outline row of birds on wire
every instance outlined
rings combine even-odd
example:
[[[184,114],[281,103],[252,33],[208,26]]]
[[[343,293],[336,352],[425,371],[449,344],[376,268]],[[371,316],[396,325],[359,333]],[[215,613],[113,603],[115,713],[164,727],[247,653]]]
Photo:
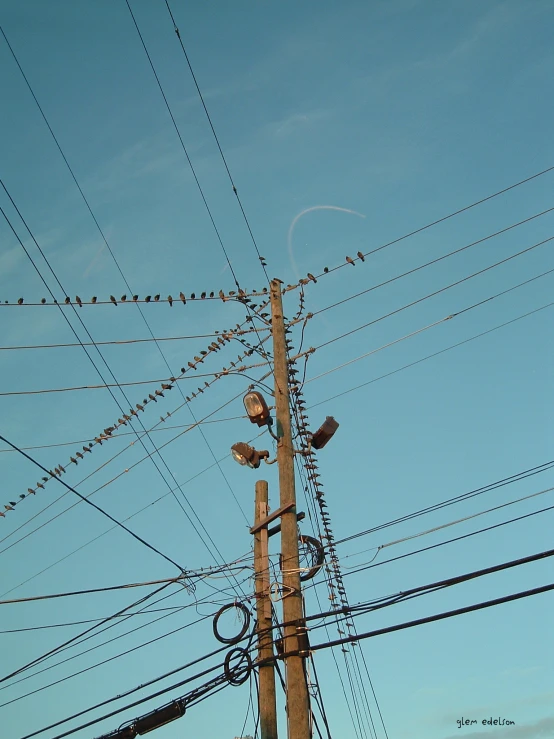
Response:
[[[186,305],[187,301],[220,299],[224,302],[231,300],[244,301],[250,297],[258,297],[267,295],[269,289],[265,287],[260,291],[256,290],[246,291],[241,288],[237,290],[231,290],[226,293],[222,290],[209,292],[203,291],[197,295],[194,291],[187,296],[181,290],[176,298],[169,294],[166,298],[162,298],[161,294],[147,295],[142,299],[137,293],[129,297],[124,293],[119,299],[112,295],[107,300],[99,300],[97,296],[92,296],[90,300],[84,300],[78,295],[73,299],[67,295],[62,303],[55,299],[50,302],[44,297],[38,302],[26,302],[22,296],[12,303],[8,300],[0,301],[0,305],[24,305],[28,306],[45,305],[76,305],[81,308],[85,305],[107,305],[112,304],[116,306],[120,304],[131,303],[167,303],[171,308],[176,301]],[[317,283],[317,277],[309,271],[306,277],[301,279],[295,284],[289,284],[283,289],[284,293],[312,282]],[[364,253],[359,251],[356,258],[346,257],[346,263],[355,266],[356,260],[365,261]],[[329,267],[325,267],[322,274],[330,273]],[[282,283],[282,279],[277,281]]]

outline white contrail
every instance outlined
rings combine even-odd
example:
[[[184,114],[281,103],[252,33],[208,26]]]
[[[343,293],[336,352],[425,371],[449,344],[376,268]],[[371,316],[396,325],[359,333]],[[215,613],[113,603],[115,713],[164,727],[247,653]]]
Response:
[[[288,250],[292,268],[297,279],[299,279],[299,274],[296,262],[295,261],[292,248],[292,237],[295,226],[301,217],[310,212],[320,210],[333,210],[352,214],[365,219],[366,216],[353,210],[331,205],[317,205],[305,209],[298,214],[293,220],[289,228],[287,240],[288,242]]]

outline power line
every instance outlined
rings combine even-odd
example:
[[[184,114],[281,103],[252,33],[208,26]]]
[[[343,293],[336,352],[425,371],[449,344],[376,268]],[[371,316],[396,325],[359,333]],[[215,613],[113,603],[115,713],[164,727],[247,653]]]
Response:
[[[364,258],[409,238],[478,206],[540,177],[554,170],[554,166],[551,166],[530,176],[459,209],[449,214],[429,223],[380,246],[362,255]],[[343,267],[347,266],[348,262],[325,271],[317,276],[318,278],[335,271]],[[358,261],[355,257],[352,261]]]
[[[521,315],[462,341],[454,344],[401,367],[353,387],[316,403],[311,406],[313,408],[350,393],[381,380],[417,365],[453,349],[459,347],[493,332],[539,312],[554,305],[554,303],[549,303],[534,310]]]
[[[245,414],[237,416],[224,418],[220,419],[204,420],[199,421],[198,424],[189,424],[171,425],[165,424],[165,418],[163,427],[162,426],[149,429],[149,433],[182,429],[190,430],[198,425],[221,423],[249,418]],[[90,442],[94,440],[94,436],[84,439],[76,440],[68,442],[60,442],[52,444],[40,445],[35,446],[21,447],[24,451],[31,451],[35,450],[57,448],[65,446],[73,446]],[[115,440],[129,435],[135,436],[134,432],[120,432],[115,436],[111,436],[104,440],[106,442]],[[0,449],[0,453],[14,453],[13,449]],[[166,418],[173,416],[172,413]]]
[[[57,348],[68,348],[79,347],[83,345],[88,347],[92,346],[127,345],[142,343],[174,341],[179,341],[206,338],[216,338],[221,335],[221,331],[211,334],[205,334],[178,336],[147,338],[134,339],[111,341],[102,341],[75,343],[62,343],[50,344],[28,345],[0,346],[0,351],[27,350],[41,350]],[[251,333],[255,333],[253,329],[240,330],[240,335],[245,335]],[[268,328],[260,328],[256,331],[268,331]]]
[[[171,558],[164,554],[159,550],[112,516],[96,504],[83,495],[59,477],[54,477],[57,481],[80,498],[81,501],[85,502],[110,520],[116,525],[121,528],[142,544],[152,551],[163,557],[167,561],[179,569],[178,570],[186,576],[186,571]],[[44,472],[49,473],[49,471],[29,455],[0,434],[0,440],[7,444],[27,459]]]
[[[368,327],[384,319],[396,314],[446,291],[473,278],[499,266],[513,259],[523,255],[541,246],[554,240],[554,236],[551,236],[505,258],[454,282],[426,295],[399,308],[391,312],[327,341],[317,347],[318,349],[329,345],[358,331]],[[507,290],[498,293],[463,310],[453,315],[458,315],[477,306],[494,299],[511,291],[553,272],[554,268],[519,284]]]
[[[375,527],[351,535],[338,540],[334,543],[339,544],[348,542],[361,537],[384,529],[392,526],[447,507],[456,503],[463,502],[472,498],[490,491],[496,489],[509,485],[550,470],[554,468],[554,459],[536,466],[535,466],[483,486],[473,489],[468,492],[461,494],[397,518]]]
[[[363,359],[376,353],[399,343],[445,322],[453,319],[471,310],[506,294],[554,272],[554,268],[518,284],[506,290],[502,291],[447,316],[388,343],[322,373],[306,381],[304,384],[307,384]],[[554,306],[554,302],[548,304],[544,307]],[[315,347],[314,351],[327,344],[323,344],[319,347]]]
[[[49,123],[16,56],[3,30],[0,25],[1,31],[13,57],[42,116],[68,169],[95,224],[126,285],[129,292],[132,292],[119,264],[116,259],[112,249],[105,236],[96,217],[95,216],[85,195],[77,180],[75,175]],[[37,242],[24,220],[13,200],[2,183],[7,194],[18,213],[21,219],[25,224],[36,245],[59,285],[62,290],[62,286]],[[193,507],[181,490],[180,491],[205,533],[219,557],[223,558],[217,546],[200,520]],[[197,534],[206,547],[209,548],[201,534],[175,493],[173,493],[175,499],[181,509]],[[149,441],[153,446],[161,461],[176,484],[178,484],[172,472],[151,438],[149,436]],[[246,517],[235,494],[221,469],[220,470],[236,502],[244,517]],[[158,466],[154,458],[150,456],[152,462],[169,489],[171,489],[171,487]],[[139,305],[137,307],[153,339],[154,335]],[[96,349],[113,378],[116,383],[117,381],[113,373],[105,360],[97,346]],[[74,311],[90,339],[93,343],[93,340],[85,325],[76,311],[75,306],[72,307]],[[215,456],[202,429],[199,429],[200,433],[215,460]],[[164,354],[157,342],[156,345],[165,363],[171,374],[171,369]],[[84,350],[103,381],[105,381],[89,354],[84,346]],[[107,388],[118,406],[123,414],[123,411],[111,389]],[[40,276],[50,293],[54,300],[54,295],[49,289],[39,271]],[[123,390],[119,389],[126,401],[129,402]],[[147,453],[147,451],[144,441],[140,441],[141,444]],[[197,420],[193,412],[191,410],[191,414],[195,423]],[[80,339],[72,327],[71,327],[79,343]],[[240,293],[244,294],[239,287],[238,282],[235,280]],[[183,400],[185,398],[179,386],[178,385],[179,392],[183,395]],[[139,418],[139,422],[144,430],[144,426]],[[133,15],[128,2],[127,3],[132,16]],[[140,32],[137,25],[137,29],[140,37]],[[231,271],[233,267],[229,264]],[[22,247],[25,248],[20,240]],[[212,553],[216,562],[217,560]],[[137,439],[139,437],[137,432]]]
[[[243,206],[221,146],[196,77],[186,50],[178,27],[176,23],[168,1],[169,0],[165,0],[165,3],[187,64],[203,107],[218,149],[242,215],[266,278],[269,283],[270,279],[266,267],[265,260],[261,255]]]
[[[144,602],[168,587],[172,583],[165,583],[147,595],[118,611],[113,616],[107,617],[104,621],[89,628],[77,635],[72,637],[56,647],[46,652],[17,669],[6,675],[0,679],[0,683],[4,683],[12,678],[47,659],[61,650],[69,646],[76,641],[95,630],[104,623],[122,614],[126,611]]]
[[[99,588],[92,588],[81,590],[36,596],[32,596],[16,599],[0,600],[0,606],[5,605],[32,602],[76,596],[107,592],[166,583],[179,583],[184,579],[184,575],[176,578],[167,578],[149,581],[124,584],[123,585],[107,586]]]
[[[554,206],[520,221],[479,239],[439,257],[429,261],[378,284],[364,290],[314,312],[314,315],[327,311],[379,288],[385,286],[443,260],[460,253],[474,246],[482,243],[532,221],[554,211]]]

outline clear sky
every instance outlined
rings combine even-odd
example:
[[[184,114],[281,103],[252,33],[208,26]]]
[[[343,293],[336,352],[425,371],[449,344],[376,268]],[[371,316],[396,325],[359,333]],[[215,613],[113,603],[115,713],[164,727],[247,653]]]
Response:
[[[553,171],[351,265],[344,259],[383,245],[554,165],[552,134],[553,6],[549,0],[377,0],[373,2],[227,2],[170,3],[267,272],[288,284],[307,274],[345,265],[306,287],[306,311],[317,311],[553,207]],[[62,286],[56,281],[4,189],[0,205],[57,300],[196,293],[234,289],[234,281],[125,1],[0,0],[0,23],[131,289],[130,293],[59,152],[3,36],[0,40],[0,177]],[[307,364],[305,396],[313,430],[330,414],[341,423],[336,437],[318,456],[335,538],[343,538],[553,460],[553,350],[553,299],[554,267],[554,241],[548,242],[315,352]],[[225,377],[178,412],[183,399],[174,388],[139,416],[147,429],[158,428],[144,441],[153,463],[127,427],[74,466],[68,459],[108,426],[160,384],[95,389],[39,394],[25,392],[101,384],[160,380],[175,374],[214,339],[183,339],[159,343],[112,344],[88,350],[103,379],[80,346],[15,350],[6,347],[76,343],[65,314],[82,341],[91,342],[72,308],[58,309],[5,218],[0,218],[0,429],[47,469],[63,464],[67,481],[120,521],[126,525],[181,566],[192,569],[216,564],[189,521],[196,514],[227,563],[249,554],[255,479],[268,478],[272,507],[279,505],[276,468],[242,469],[229,458],[230,444],[256,436],[241,407],[246,377]],[[554,737],[553,594],[549,593],[364,641],[363,650],[383,720],[365,678],[376,737],[393,739]],[[222,576],[199,583],[195,599],[181,588],[155,608],[185,605],[186,609],[137,615],[1,684],[1,736],[17,739],[217,649],[209,617],[170,635],[236,597]],[[175,577],[177,568],[113,525],[99,513],[55,482],[20,500],[42,475],[31,462],[1,446],[0,600]],[[554,505],[553,491],[401,543],[396,541],[550,488],[554,473],[550,470],[338,546],[349,602],[365,601],[552,548],[553,510],[387,564],[380,562]],[[242,287],[262,289],[265,279],[164,2],[130,1],[135,16],[226,252]],[[303,349],[315,347],[554,236],[554,210],[394,282],[317,315],[306,324]],[[0,606],[1,679],[95,624],[20,631],[12,630],[105,618],[152,591],[152,587]],[[358,617],[356,627],[363,632],[548,584],[554,580],[549,558]],[[188,736],[226,739],[255,733],[247,684],[227,688],[155,734],[162,739]],[[156,338],[212,334],[245,319],[238,304],[190,300],[141,306]],[[84,305],[77,313],[96,343],[151,337],[136,306]],[[314,657],[333,738],[352,739],[373,735],[351,719],[330,650]],[[187,685],[76,734],[94,738],[188,690]],[[321,574],[306,594],[307,613],[316,613],[330,604]],[[206,358],[200,371],[213,374],[237,358],[238,343]],[[514,319],[513,323],[387,377],[380,377]],[[437,322],[426,330],[329,374],[319,375]],[[446,321],[441,320],[534,277],[531,282]],[[285,296],[285,315],[298,311],[298,290]],[[251,569],[236,571],[246,593],[252,589]],[[210,424],[180,435],[186,425],[212,414]],[[164,688],[192,674],[189,669],[151,687]],[[514,721],[512,726],[481,725],[488,718]],[[314,645],[329,638],[320,627],[310,636]],[[200,381],[182,380],[183,393],[195,391]],[[79,721],[39,735],[50,739]],[[374,558],[375,567],[352,573]],[[335,654],[346,682],[341,650]],[[458,728],[462,717],[479,723]],[[307,507],[298,483],[299,509]],[[269,436],[255,443],[274,448]],[[313,534],[308,518],[301,531]]]

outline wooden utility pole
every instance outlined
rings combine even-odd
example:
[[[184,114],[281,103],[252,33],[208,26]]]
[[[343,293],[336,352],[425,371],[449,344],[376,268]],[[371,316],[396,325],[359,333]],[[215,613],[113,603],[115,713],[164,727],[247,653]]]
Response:
[[[274,363],[276,418],[276,432],[279,439],[277,446],[277,458],[279,471],[280,507],[293,505],[281,514],[281,536],[283,595],[283,622],[297,621],[298,627],[292,624],[284,627],[284,653],[294,652],[304,647],[306,641],[299,642],[298,635],[305,635],[302,592],[300,580],[294,468],[294,449],[292,439],[288,384],[288,367],[285,329],[280,281],[273,280],[270,286]],[[286,701],[289,739],[310,739],[309,697],[303,656],[293,655],[286,658]]]
[[[273,646],[271,602],[270,597],[269,561],[268,550],[268,530],[267,525],[254,532],[254,554],[255,586],[258,639],[258,656],[260,661],[273,659],[274,655]],[[270,662],[259,667],[259,707],[261,739],[277,739],[276,689],[275,684],[274,663]],[[255,526],[268,517],[268,482],[260,480],[255,483]]]

